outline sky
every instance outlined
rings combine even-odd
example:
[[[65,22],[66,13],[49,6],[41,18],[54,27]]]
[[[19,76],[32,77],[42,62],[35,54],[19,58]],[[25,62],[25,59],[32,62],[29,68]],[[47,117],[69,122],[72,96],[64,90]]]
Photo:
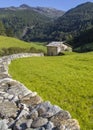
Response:
[[[88,0],[90,1],[86,0],[2,0],[2,2],[0,2],[0,8],[5,7],[15,6],[16,7],[20,6],[22,4],[26,4],[32,7],[37,7],[38,6],[45,7],[56,8],[57,9],[66,11],[77,6],[77,5],[87,2],[93,2],[93,0]]]

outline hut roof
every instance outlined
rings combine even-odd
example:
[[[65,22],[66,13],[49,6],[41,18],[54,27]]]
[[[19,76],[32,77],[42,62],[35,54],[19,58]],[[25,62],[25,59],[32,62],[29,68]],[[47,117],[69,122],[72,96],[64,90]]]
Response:
[[[51,48],[51,46],[56,47],[68,46],[62,43],[65,43],[63,42],[58,42],[54,41],[50,43],[46,46],[50,46]]]

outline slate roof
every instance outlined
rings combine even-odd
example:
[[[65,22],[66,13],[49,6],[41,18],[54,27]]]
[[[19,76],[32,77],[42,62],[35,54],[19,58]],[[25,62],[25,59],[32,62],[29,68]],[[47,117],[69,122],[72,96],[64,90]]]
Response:
[[[45,46],[48,46],[53,47],[51,46],[56,47],[72,47],[70,45],[64,42],[60,42],[54,41]]]
[[[61,46],[59,47],[66,45],[62,43],[64,42],[56,42],[54,41],[50,43],[46,46],[51,46],[58,47]]]

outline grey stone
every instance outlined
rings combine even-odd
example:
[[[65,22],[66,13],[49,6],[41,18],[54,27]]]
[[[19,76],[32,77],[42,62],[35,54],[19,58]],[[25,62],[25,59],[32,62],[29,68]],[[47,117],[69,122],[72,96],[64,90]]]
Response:
[[[31,128],[31,125],[33,120],[32,119],[28,119],[26,123],[27,128]]]
[[[6,102],[0,103],[0,112],[3,116],[10,117],[16,117],[16,112],[17,114],[18,109],[15,104],[16,103],[13,103],[8,101]]]
[[[15,95],[9,95],[8,98],[10,100],[12,100],[14,96]]]
[[[34,130],[36,129],[28,128],[25,130]]]
[[[2,96],[6,99],[7,99],[9,95],[10,94],[6,93]]]
[[[36,105],[42,102],[42,98],[41,97],[37,95],[38,96],[31,97],[30,100],[25,100],[24,98],[21,102],[27,105],[28,106],[32,105]]]
[[[49,121],[44,127],[45,129],[50,130],[51,129],[52,130],[54,128],[54,124],[53,123]]]
[[[22,99],[23,100],[28,100],[32,97],[33,97],[37,95],[37,92],[34,92],[28,91],[28,95],[27,93]]]
[[[27,121],[25,117],[23,115],[16,123],[14,127],[14,130],[23,130],[27,129],[26,121]]]
[[[0,120],[0,130],[9,130],[7,125],[7,121],[5,120]]]
[[[0,79],[6,78],[10,78],[10,76],[8,74],[4,73],[0,73]]]
[[[59,128],[61,130],[63,128],[70,130],[80,130],[80,127],[77,121],[78,120],[72,119],[67,119],[69,120],[65,120],[61,122],[61,124]]]
[[[0,100],[0,105],[3,101],[4,100]]]
[[[6,92],[0,91],[0,95],[4,95],[5,93]],[[1,89],[0,88],[0,90],[1,90]]]
[[[17,118],[18,121],[22,116],[27,116],[29,114],[29,110],[24,103],[23,105],[22,103],[23,107],[22,105],[22,110]]]
[[[15,97],[11,100],[14,102],[17,102],[19,100],[18,96],[13,96]]]
[[[48,118],[53,116],[60,111],[61,111],[61,108],[60,107],[51,105],[51,103],[49,102],[43,102],[45,103],[41,103],[38,107],[37,109],[40,116],[44,117],[48,117]]]
[[[9,102],[8,98],[7,100],[6,98],[4,101],[5,104],[5,102]]]
[[[55,126],[59,126],[60,123],[65,120],[71,119],[71,116],[69,112],[61,110],[60,112],[59,112],[50,119],[51,123],[52,121]]]
[[[0,96],[0,100],[3,100],[4,98]]]
[[[46,124],[47,124],[48,120],[46,118],[38,117],[37,119],[32,122],[32,126],[33,128],[37,128],[42,126]]]
[[[38,116],[38,113],[35,109],[34,111],[32,111],[29,115],[31,119],[35,120]]]
[[[38,130],[47,130],[43,127],[42,127]]]

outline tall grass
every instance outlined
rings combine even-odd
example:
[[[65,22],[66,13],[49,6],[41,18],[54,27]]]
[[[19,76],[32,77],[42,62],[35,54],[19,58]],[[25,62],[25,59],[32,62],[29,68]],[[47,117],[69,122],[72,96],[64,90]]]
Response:
[[[89,53],[79,54],[77,54],[56,57],[37,57],[19,59],[12,62],[9,67],[9,72],[13,77],[13,78],[18,80],[25,84],[27,87],[33,91],[37,91],[40,96],[45,100],[50,100],[53,104],[57,104],[58,105],[63,109],[68,110],[74,118],[78,119],[81,127],[81,130],[93,130],[93,52]]]

